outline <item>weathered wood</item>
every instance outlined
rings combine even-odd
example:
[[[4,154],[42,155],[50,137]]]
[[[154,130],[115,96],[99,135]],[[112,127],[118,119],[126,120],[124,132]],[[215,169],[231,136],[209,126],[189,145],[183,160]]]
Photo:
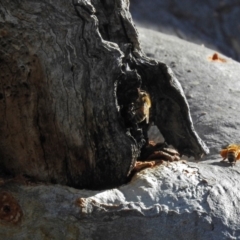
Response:
[[[123,117],[120,113],[121,94],[126,97],[128,103],[134,100],[130,94],[140,87],[150,91],[154,105],[151,120],[155,122],[162,131],[169,144],[173,144],[181,152],[198,157],[207,150],[194,131],[192,126],[187,103],[180,85],[176,79],[166,70],[166,66],[146,58],[141,51],[137,33],[128,10],[129,4],[128,0],[88,1],[79,0],[74,2],[60,0],[56,2],[47,1],[19,0],[11,1],[3,0],[0,4],[0,97],[0,109],[2,113],[0,120],[0,128],[1,138],[0,142],[1,164],[1,169],[4,174],[17,175],[22,174],[36,180],[64,184],[80,188],[101,188],[116,186],[125,182],[140,152],[142,145],[136,136],[126,129]],[[122,94],[119,90],[122,86],[126,86],[127,91]],[[171,116],[169,123],[167,117],[170,112]],[[159,80],[155,81],[159,73]]]

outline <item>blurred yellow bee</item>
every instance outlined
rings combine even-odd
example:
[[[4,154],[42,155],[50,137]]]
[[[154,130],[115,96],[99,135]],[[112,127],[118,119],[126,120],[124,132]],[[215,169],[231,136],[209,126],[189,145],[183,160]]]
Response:
[[[240,145],[232,144],[229,145],[225,148],[220,151],[220,154],[223,158],[223,160],[221,161],[225,161],[227,159],[233,166],[236,162],[236,161],[240,159]]]
[[[138,98],[133,104],[134,117],[133,117],[137,124],[138,123],[139,123],[145,120],[146,120],[146,123],[149,123],[149,109],[151,108],[151,104],[150,95],[145,91],[138,89]]]

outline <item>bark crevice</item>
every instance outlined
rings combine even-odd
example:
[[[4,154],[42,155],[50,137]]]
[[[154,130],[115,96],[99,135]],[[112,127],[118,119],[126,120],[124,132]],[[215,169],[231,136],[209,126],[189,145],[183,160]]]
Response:
[[[4,89],[4,84],[11,87],[17,83],[28,81],[29,89],[25,92],[18,86],[19,95],[7,95],[7,89],[2,93],[3,98],[0,102],[0,110],[5,113],[6,119],[0,119],[0,131],[2,140],[0,144],[0,151],[3,155],[1,161],[2,166],[13,174],[24,174],[38,180],[63,184],[79,188],[108,188],[118,186],[126,182],[144,145],[148,143],[147,134],[148,123],[144,122],[138,123],[132,122],[134,115],[130,110],[138,97],[139,90],[144,90],[149,93],[153,105],[150,114],[150,124],[154,122],[163,133],[169,144],[173,144],[179,151],[186,152],[197,157],[206,152],[206,148],[193,129],[187,103],[182,90],[174,76],[170,74],[167,67],[163,64],[145,57],[141,50],[136,29],[133,24],[129,11],[129,2],[124,0],[104,1],[89,1],[85,0],[69,1],[60,0],[56,5],[51,5],[48,0],[43,0],[40,4],[33,1],[24,1],[11,2],[4,0],[4,5],[7,10],[0,7],[4,16],[0,16],[0,45],[7,45],[1,51],[0,73],[0,89]],[[13,67],[15,71],[8,72],[4,66],[5,61]],[[26,146],[23,150],[18,143],[23,141]],[[20,16],[19,9],[21,9],[21,19],[13,16]],[[169,114],[171,121],[167,124]],[[22,66],[27,70],[23,73]],[[22,117],[25,121],[19,121]]]

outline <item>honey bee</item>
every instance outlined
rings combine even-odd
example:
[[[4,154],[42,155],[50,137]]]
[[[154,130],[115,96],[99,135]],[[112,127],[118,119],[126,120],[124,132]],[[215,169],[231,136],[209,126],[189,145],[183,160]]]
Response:
[[[223,158],[223,160],[221,161],[225,161],[227,159],[233,166],[236,162],[236,161],[240,159],[240,145],[234,144],[230,144],[230,145],[220,151],[220,154]]]
[[[133,118],[136,123],[139,123],[144,121],[145,119],[147,124],[149,123],[149,110],[151,107],[151,102],[149,94],[145,91],[138,89],[138,98],[133,104],[133,110],[134,114]]]

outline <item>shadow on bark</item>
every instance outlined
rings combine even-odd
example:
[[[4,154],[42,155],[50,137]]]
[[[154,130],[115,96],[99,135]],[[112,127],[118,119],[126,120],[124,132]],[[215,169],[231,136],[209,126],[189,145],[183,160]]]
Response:
[[[146,133],[149,125],[145,122],[130,124],[126,116],[129,107],[138,97],[138,88],[147,91],[150,95],[152,105],[150,115],[150,124],[154,123],[159,128],[167,142],[175,147],[180,153],[198,158],[209,151],[194,130],[187,102],[181,87],[171,70],[164,64],[148,58],[142,53],[135,28],[129,12],[129,2],[124,0],[90,1],[62,1],[55,5],[45,1],[38,3],[32,1],[10,2],[0,3],[1,16],[0,27],[0,44],[6,46],[1,49],[1,82],[0,105],[3,115],[0,128],[1,138],[0,150],[2,171],[14,176],[22,174],[39,181],[63,184],[79,188],[97,189],[114,187],[126,183],[129,175],[148,140]],[[18,94],[8,93],[14,86],[17,86]],[[31,56],[36,60],[32,62]]]

